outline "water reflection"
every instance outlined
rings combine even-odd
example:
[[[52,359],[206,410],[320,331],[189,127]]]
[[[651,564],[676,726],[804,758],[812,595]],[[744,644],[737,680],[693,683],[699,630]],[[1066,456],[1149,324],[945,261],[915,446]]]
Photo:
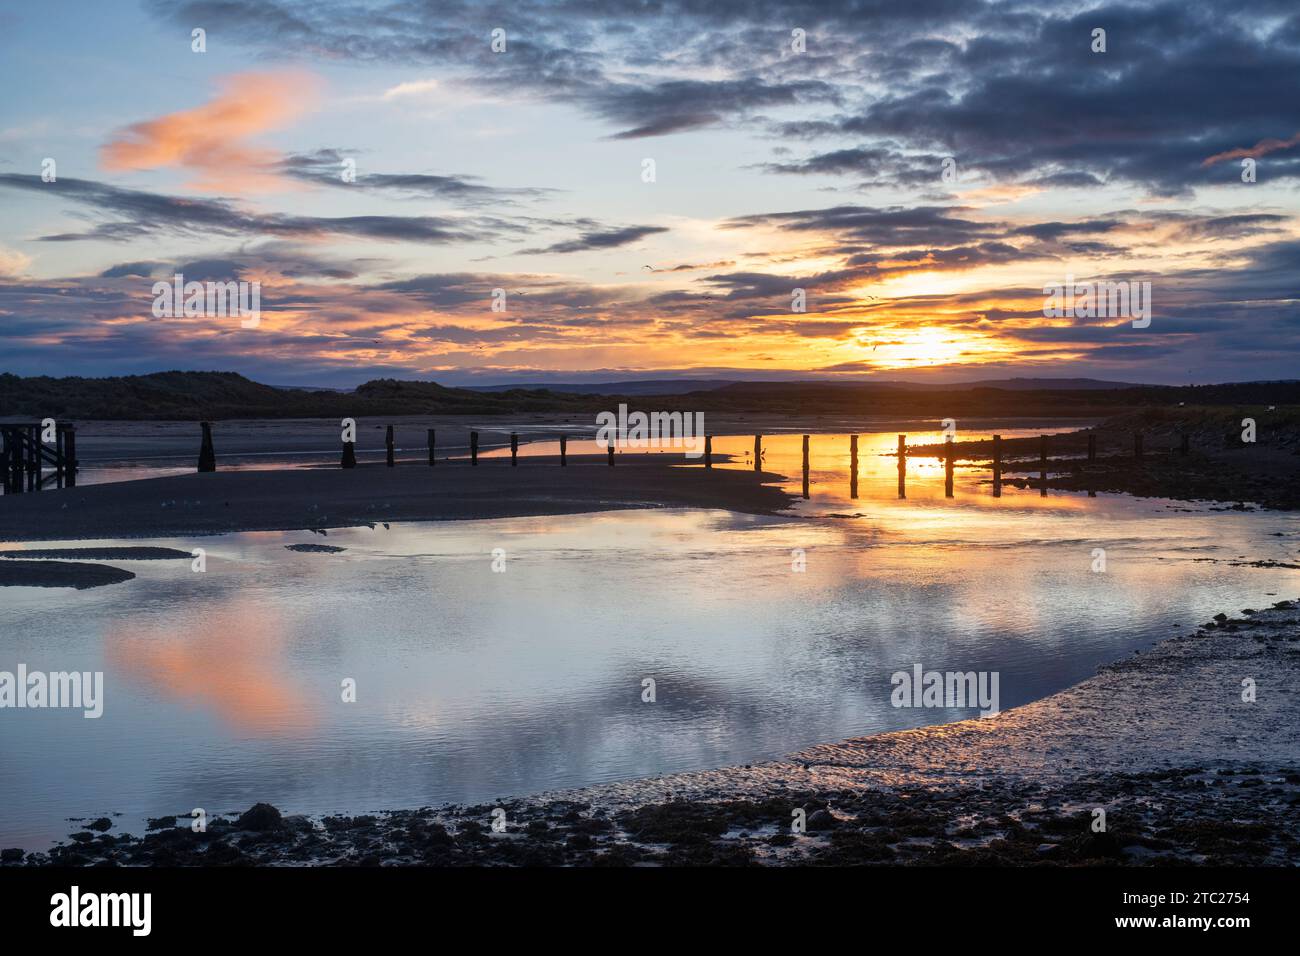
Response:
[[[140,686],[142,694],[160,696],[211,713],[238,734],[303,736],[316,726],[320,704],[297,685],[292,668],[286,665],[284,644],[289,639],[283,615],[275,604],[238,592],[225,592],[137,618],[112,622],[104,630],[104,657],[107,667],[123,680]],[[201,627],[201,637],[193,632]]]
[[[1300,523],[1291,515],[1187,512],[1160,501],[1019,491],[993,497],[988,469],[956,468],[954,498],[946,498],[939,459],[907,459],[907,500],[895,496],[895,434],[859,438],[859,498],[852,499],[849,435],[811,436],[808,501],[797,501],[792,518],[667,510],[331,530],[340,554],[293,553],[284,544],[321,541],[307,533],[261,533],[159,541],[100,542],[208,549],[208,571],[194,574],[187,561],[132,563],[137,580],[89,592],[7,589],[0,668],[105,670],[105,715],[98,722],[59,712],[7,711],[0,718],[0,844],[37,846],[66,834],[65,817],[121,811],[134,833],[144,815],[243,808],[260,799],[301,812],[350,812],[451,801],[480,801],[552,788],[757,760],[821,741],[967,716],[966,712],[890,708],[889,674],[918,662],[931,669],[999,670],[1004,708],[1035,699],[1092,674],[1097,665],[1226,611],[1294,596],[1296,572],[1207,562],[1246,555],[1295,562]],[[763,464],[802,490],[802,435],[765,435]],[[733,468],[753,467],[752,436],[714,440]],[[1095,547],[1108,549],[1108,573],[1091,573]],[[645,677],[657,682],[657,703],[640,701]],[[355,679],[357,702],[342,702],[340,684]],[[505,573],[492,571],[492,549],[505,550]],[[794,571],[794,552],[803,552],[806,571]]]

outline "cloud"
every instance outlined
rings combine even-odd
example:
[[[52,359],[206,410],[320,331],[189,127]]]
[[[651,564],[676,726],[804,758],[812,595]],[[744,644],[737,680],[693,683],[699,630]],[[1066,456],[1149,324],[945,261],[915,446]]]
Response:
[[[635,139],[756,122],[781,138],[818,144],[809,155],[768,166],[771,172],[859,176],[874,184],[942,187],[934,158],[953,155],[963,173],[986,181],[1087,189],[1102,184],[1136,185],[1156,196],[1171,196],[1230,181],[1217,165],[1227,157],[1267,151],[1276,156],[1267,174],[1273,179],[1300,178],[1300,156],[1277,156],[1297,139],[1260,139],[1262,132],[1296,130],[1293,103],[1300,99],[1300,23],[1291,0],[1261,0],[1244,8],[1177,0],[1108,0],[1081,6],[1054,0],[1002,3],[944,0],[891,3],[856,0],[685,0],[619,5],[519,0],[510,4],[507,53],[492,55],[471,3],[389,5],[382,16],[355,0],[322,4],[312,0],[188,0],[176,4],[154,0],[150,7],[173,22],[217,24],[235,41],[278,54],[285,49],[309,49],[327,57],[357,62],[424,66],[437,75],[411,83],[412,94],[444,77],[496,96],[566,103],[613,126],[608,138]],[[807,30],[807,52],[792,56],[788,34],[774,24],[798,25]],[[1101,24],[1109,33],[1106,53],[1091,52],[1091,30]]]
[[[326,217],[257,212],[241,208],[223,199],[193,199],[122,188],[90,180],[60,177],[56,183],[43,183],[38,175],[0,174],[0,187],[22,189],[83,204],[118,218],[100,223],[85,232],[42,235],[41,241],[66,242],[85,240],[127,241],[148,235],[167,232],[201,236],[267,235],[305,239],[330,235],[357,238],[430,244],[489,241],[530,232],[529,224],[502,218],[368,215],[341,217]]]
[[[379,190],[446,200],[465,206],[512,205],[521,199],[541,199],[559,191],[545,188],[518,188],[496,187],[483,184],[480,177],[469,175],[399,174],[368,171],[356,158],[347,156],[343,150],[326,148],[309,153],[286,156],[278,161],[276,169],[301,181],[326,186],[348,188],[356,191]],[[355,178],[349,182],[341,175],[349,158],[354,162]]]
[[[389,100],[405,97],[413,97],[425,96],[439,89],[440,85],[437,79],[426,79],[426,80],[402,82],[384,91],[382,95],[382,99]]]
[[[567,253],[613,248],[633,243],[650,235],[664,233],[669,231],[666,227],[648,226],[633,226],[629,227],[595,229],[584,233],[574,239],[560,242],[547,247],[522,250],[520,254]]]
[[[1232,149],[1219,153],[1207,158],[1202,162],[1202,166],[1208,167],[1222,161],[1247,157],[1257,157],[1281,150],[1287,149],[1300,143],[1300,132],[1285,140],[1273,138],[1261,140],[1252,147],[1244,149]]]
[[[23,275],[31,264],[31,258],[23,253],[0,246],[0,278],[17,278]]]
[[[243,193],[283,189],[286,183],[273,171],[278,156],[272,151],[250,145],[247,141],[251,136],[284,126],[312,107],[318,96],[320,84],[314,76],[301,72],[240,73],[221,80],[218,96],[202,106],[134,124],[121,131],[100,149],[101,166],[112,173],[169,167],[182,168],[195,176],[189,185],[198,190]]]

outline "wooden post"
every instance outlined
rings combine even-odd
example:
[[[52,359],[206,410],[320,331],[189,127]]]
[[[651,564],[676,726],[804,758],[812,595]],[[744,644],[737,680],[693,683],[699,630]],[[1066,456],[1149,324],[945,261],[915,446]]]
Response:
[[[386,445],[386,465],[391,468],[395,466],[394,447],[394,426],[388,425],[386,429],[385,443]]]
[[[68,425],[64,434],[65,478],[65,487],[75,487],[78,468],[75,439],[76,431],[74,426]]]
[[[707,470],[712,468],[712,435],[705,435],[704,463]]]
[[[1095,461],[1097,456],[1097,440],[1095,432],[1088,435],[1088,440],[1087,461]]]
[[[25,465],[24,450],[25,444],[22,438],[24,431],[18,426],[13,426],[9,433],[11,493],[23,493],[25,481],[24,475]]]
[[[18,426],[12,426],[6,433],[8,457],[8,466],[6,476],[8,493],[22,493],[22,443],[20,439],[20,431]]]
[[[761,447],[762,438],[762,434],[756,434],[754,441],[754,471],[759,473],[762,469],[762,445]]]
[[[20,451],[21,445],[19,438],[20,431],[16,425],[5,430],[6,452],[6,468],[5,473],[6,493],[22,493],[21,466],[22,460]]]
[[[946,437],[945,442],[945,496],[949,498],[954,497],[954,440],[952,435]]]
[[[563,467],[567,466],[567,435],[560,435],[560,465]]]
[[[13,494],[22,493],[22,464],[20,431],[17,425],[5,429],[6,465],[5,473],[6,493]]]
[[[38,490],[33,474],[36,470],[33,463],[34,456],[39,440],[39,426],[29,426],[27,430],[27,439],[24,450],[25,456],[25,491],[30,492]]]
[[[471,431],[470,438],[471,465],[477,467],[479,435],[477,431]]]
[[[906,434],[898,435],[897,455],[898,461],[897,465],[898,469],[898,496],[901,500],[906,498]]]
[[[850,497],[855,500],[858,496],[858,475],[859,471],[858,448],[858,443],[859,437],[856,433],[850,436]]]
[[[351,469],[356,467],[355,442],[344,441],[343,445],[341,461],[341,468],[346,469]]]
[[[202,441],[198,464],[198,472],[216,472],[216,464],[210,422],[201,422],[202,436]]]
[[[810,467],[809,454],[809,450],[810,436],[806,434],[802,436],[803,468],[802,495],[804,499],[809,499],[809,471]]]
[[[608,465],[612,468],[615,464],[615,440],[611,439],[607,446],[607,457]]]
[[[13,493],[23,493],[25,481],[24,475],[25,465],[24,450],[25,444],[22,439],[24,432],[19,426],[14,426],[10,433],[11,459],[11,477]]]
[[[433,429],[427,429],[428,453],[428,463],[430,467],[434,467],[435,463],[436,431]]]
[[[511,432],[511,463],[512,467],[517,467],[518,443],[518,438],[517,433]]]
[[[993,435],[993,497],[1001,497],[1002,489],[1002,452],[1001,443],[1002,439],[1000,435]]]
[[[40,425],[32,425],[29,429],[27,448],[27,491],[39,491],[41,466],[40,451]]]
[[[1180,455],[1185,457],[1189,454],[1190,448],[1190,439],[1188,433],[1182,433],[1180,439]]]
[[[1135,460],[1141,460],[1143,457],[1143,435],[1140,431],[1134,433],[1134,454]]]
[[[1047,497],[1047,478],[1048,456],[1048,435],[1040,435],[1040,493],[1042,497]]]
[[[55,476],[56,488],[61,489],[64,487],[64,433],[63,426],[57,424],[56,429],[55,452]]]

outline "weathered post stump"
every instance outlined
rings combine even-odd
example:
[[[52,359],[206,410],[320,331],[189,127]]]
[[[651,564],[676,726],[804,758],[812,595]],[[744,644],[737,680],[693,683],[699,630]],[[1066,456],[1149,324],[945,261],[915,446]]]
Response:
[[[216,462],[210,422],[201,422],[202,440],[198,463],[198,472],[216,472]]]

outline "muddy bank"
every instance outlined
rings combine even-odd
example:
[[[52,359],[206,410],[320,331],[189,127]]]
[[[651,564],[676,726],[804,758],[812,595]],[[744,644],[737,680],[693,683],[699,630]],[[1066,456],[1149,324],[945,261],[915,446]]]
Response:
[[[570,456],[568,468],[549,457],[525,458],[514,468],[507,459],[484,460],[475,468],[464,462],[439,463],[436,467],[361,465],[354,469],[329,468],[205,473],[72,488],[37,494],[0,496],[0,535],[6,541],[199,535],[239,531],[325,529],[385,521],[416,521],[534,516],[655,507],[716,508],[751,514],[771,514],[786,508],[793,499],[774,485],[777,475],[690,465],[658,455],[621,455],[612,469],[601,458]]]
[[[1234,409],[1158,409],[1117,416],[1093,428],[1069,433],[1049,434],[1047,487],[1069,491],[1122,492],[1139,496],[1221,502],[1244,507],[1249,503],[1272,509],[1289,510],[1300,508],[1300,413],[1293,409],[1250,408]],[[1019,487],[1042,488],[1039,472],[1040,438],[1003,439],[1005,483]],[[992,441],[955,442],[954,453],[958,460],[974,462],[991,470]],[[934,457],[945,453],[942,445],[910,447],[909,456]],[[1242,441],[1243,419],[1255,421],[1255,442]],[[1090,435],[1096,440],[1097,458],[1091,462],[1086,458]],[[1135,433],[1142,433],[1143,457],[1135,456]],[[1187,455],[1181,452],[1184,434],[1188,444]]]
[[[12,586],[25,587],[69,587],[77,589],[85,589],[109,585],[133,579],[136,574],[126,570],[106,565],[82,562],[39,560],[0,560],[0,587]]]
[[[25,549],[0,550],[0,558],[9,559],[78,559],[101,560],[190,560],[192,553],[171,548],[141,546],[143,547],[128,547]]]
[[[1300,605],[1286,600],[1267,610],[1220,616],[1195,631],[1101,669],[1097,676],[1051,697],[995,716],[821,745],[773,762],[633,781],[492,803],[314,820],[262,805],[210,822],[205,833],[193,833],[187,815],[155,819],[145,837],[112,834],[99,819],[47,853],[5,853],[13,865],[307,865],[1033,865],[1300,865],[1300,694]],[[796,810],[806,817],[805,833],[791,832]],[[504,811],[505,831],[491,828],[497,807]],[[1105,830],[1095,829],[1099,809],[1105,812]]]

